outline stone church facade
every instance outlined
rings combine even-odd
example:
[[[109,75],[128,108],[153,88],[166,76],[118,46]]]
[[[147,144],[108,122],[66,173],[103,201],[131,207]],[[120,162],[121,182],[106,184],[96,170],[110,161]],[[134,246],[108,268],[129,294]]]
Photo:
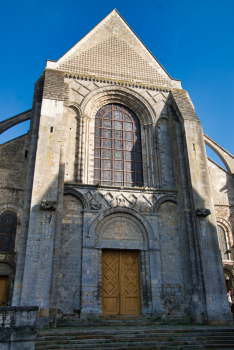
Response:
[[[0,146],[0,276],[2,305],[38,306],[42,309],[59,309],[64,313],[78,313],[81,317],[119,314],[174,315],[187,315],[195,321],[228,325],[232,319],[227,303],[226,288],[233,288],[234,259],[233,242],[234,212],[234,157],[202,132],[202,127],[188,93],[182,89],[180,81],[173,80],[115,9],[88,34],[56,62],[48,60],[45,70],[35,85],[32,109],[0,123],[0,133],[23,121],[31,119],[29,133]],[[206,156],[205,143],[217,152],[227,167],[227,172]]]

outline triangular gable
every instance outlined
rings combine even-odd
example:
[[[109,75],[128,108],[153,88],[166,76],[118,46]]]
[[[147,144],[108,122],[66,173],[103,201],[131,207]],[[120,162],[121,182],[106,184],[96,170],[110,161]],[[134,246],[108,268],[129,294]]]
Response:
[[[180,88],[180,82],[172,79],[170,76],[132,30],[120,15],[117,10],[113,11],[61,58],[56,62],[48,62],[47,67],[78,74],[91,75],[104,78],[115,79],[123,81],[131,81],[168,87],[176,87]]]

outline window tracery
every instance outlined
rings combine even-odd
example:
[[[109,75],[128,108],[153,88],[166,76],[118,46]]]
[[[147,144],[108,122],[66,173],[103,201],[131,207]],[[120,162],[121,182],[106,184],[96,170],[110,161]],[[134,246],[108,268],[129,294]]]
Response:
[[[94,155],[94,184],[99,183],[103,185],[132,187],[137,186],[143,186],[142,156],[141,147],[140,123],[137,117],[131,110],[124,106],[119,104],[108,104],[99,109],[95,117],[95,132]]]

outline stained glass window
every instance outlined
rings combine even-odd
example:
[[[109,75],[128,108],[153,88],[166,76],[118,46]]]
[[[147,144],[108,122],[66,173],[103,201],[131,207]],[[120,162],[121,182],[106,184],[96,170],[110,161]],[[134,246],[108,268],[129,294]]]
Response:
[[[95,118],[95,137],[94,160],[94,184],[98,183],[103,185],[120,186],[132,187],[136,186],[143,187],[143,179],[142,158],[141,145],[140,124],[136,115],[129,109],[119,104],[108,104],[99,109]]]
[[[17,217],[15,213],[11,212],[6,212],[1,215],[0,216],[0,251],[7,252],[13,252],[14,250],[16,232],[17,222]]]
[[[228,251],[228,247],[226,233],[224,229],[224,228],[219,225],[217,225],[217,229],[219,244],[220,249],[222,258],[224,260],[228,260],[230,259]]]

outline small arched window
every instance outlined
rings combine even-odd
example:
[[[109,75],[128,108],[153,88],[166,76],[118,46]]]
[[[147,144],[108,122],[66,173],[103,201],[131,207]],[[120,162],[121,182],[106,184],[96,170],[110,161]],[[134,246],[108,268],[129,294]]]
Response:
[[[15,241],[17,222],[17,217],[15,213],[9,211],[4,213],[0,215],[0,251],[5,252],[12,252],[14,251]]]
[[[227,234],[225,230],[222,226],[218,225],[217,224],[217,229],[219,245],[221,253],[222,259],[223,260],[229,260],[230,258],[228,249],[227,238]]]
[[[135,114],[128,108],[119,104],[108,104],[99,109],[95,118],[95,137],[94,160],[94,184],[99,183],[103,185],[114,186],[121,186],[132,187],[136,186],[143,187],[143,181],[142,158],[141,144],[140,125],[139,120]]]

